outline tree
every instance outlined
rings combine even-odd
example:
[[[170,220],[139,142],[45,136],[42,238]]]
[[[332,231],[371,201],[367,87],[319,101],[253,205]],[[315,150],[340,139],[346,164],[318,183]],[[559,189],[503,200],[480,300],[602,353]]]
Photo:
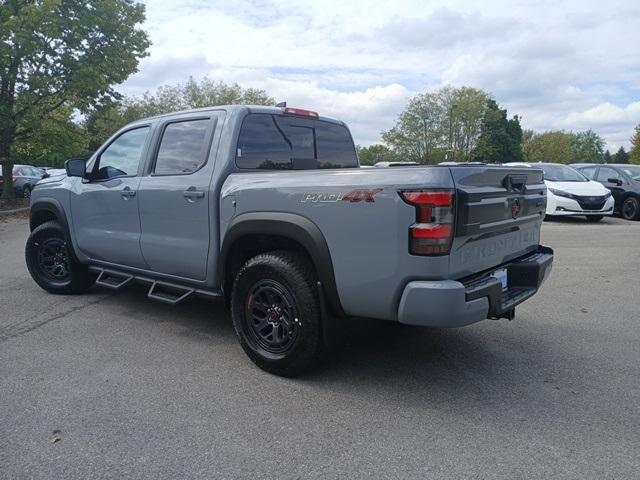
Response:
[[[631,139],[631,149],[629,155],[629,163],[634,164],[640,164],[640,124],[635,127],[635,131]]]
[[[471,152],[475,147],[481,130],[482,120],[488,93],[468,87],[455,88],[445,87],[436,92],[420,94],[411,98],[406,108],[399,116],[393,128],[382,133],[383,139],[396,155],[404,160],[416,161],[420,163],[436,163],[445,159],[459,161],[469,160]]]
[[[147,92],[140,97],[126,97],[119,102],[107,102],[97,106],[90,111],[85,120],[85,126],[90,133],[92,149],[96,149],[117,130],[128,123],[146,117],[182,110],[232,104],[274,105],[276,101],[263,90],[255,89],[245,89],[235,83],[230,85],[223,82],[216,82],[205,77],[199,83],[191,77],[186,83],[182,84],[160,86],[154,94]]]
[[[397,155],[407,160],[422,163],[432,163],[433,150],[443,144],[442,120],[444,116],[444,110],[436,95],[427,93],[417,95],[410,100],[408,106],[399,116],[394,127],[388,131],[382,133],[382,138],[394,151]]]
[[[523,161],[522,144],[523,135],[518,115],[508,120],[506,109],[500,109],[496,101],[492,99],[488,99],[482,125],[481,133],[476,147],[472,155],[475,160],[492,163]]]
[[[40,123],[39,128],[27,139],[16,140],[13,149],[12,158],[18,163],[25,163],[45,166],[62,167],[65,160],[75,157],[89,156],[89,136],[86,130],[72,120],[72,108],[64,106],[52,113]]]
[[[620,164],[625,164],[629,163],[629,154],[625,151],[624,147],[621,146],[614,156],[613,157],[613,163]]]
[[[603,163],[604,163],[608,164],[613,163],[612,158],[612,157],[609,150],[608,149],[604,152],[603,159]]]
[[[362,147],[358,145],[356,148],[358,153],[359,160],[361,165],[374,165],[378,162],[387,161],[385,162],[390,162],[402,160],[402,158],[397,156],[393,151],[384,145],[380,144],[375,144],[368,147]]]
[[[604,163],[604,152],[605,140],[590,128],[588,131],[573,133],[572,136],[572,146],[573,162],[586,163]]]
[[[121,83],[132,73],[136,71],[139,59],[145,55],[149,44],[147,33],[136,27],[144,21],[144,6],[131,0],[4,0],[0,6],[0,160],[3,167],[4,182],[3,199],[13,199],[11,175],[13,163],[11,156],[16,142],[24,140],[33,135],[54,112],[63,107],[71,107],[83,110],[97,100],[115,96],[112,85]]]

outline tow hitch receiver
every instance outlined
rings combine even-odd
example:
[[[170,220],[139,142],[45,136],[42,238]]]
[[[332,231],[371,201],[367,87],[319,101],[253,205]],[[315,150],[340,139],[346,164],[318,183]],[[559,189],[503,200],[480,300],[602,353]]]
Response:
[[[510,321],[514,319],[515,317],[515,308],[506,311],[498,315],[490,317],[490,319],[498,320],[501,319],[506,319]]]

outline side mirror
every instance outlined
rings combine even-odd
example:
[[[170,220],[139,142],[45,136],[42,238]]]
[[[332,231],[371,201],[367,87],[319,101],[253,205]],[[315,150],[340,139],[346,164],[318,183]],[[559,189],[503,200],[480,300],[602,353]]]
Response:
[[[607,182],[615,184],[619,186],[622,185],[622,181],[618,178],[609,178],[607,181]]]
[[[46,171],[44,173],[43,171],[42,177],[43,179],[48,178],[50,177],[50,173],[49,175]]]
[[[86,173],[86,165],[85,160],[81,159],[70,159],[65,162],[65,168],[67,176],[72,177],[84,177]]]

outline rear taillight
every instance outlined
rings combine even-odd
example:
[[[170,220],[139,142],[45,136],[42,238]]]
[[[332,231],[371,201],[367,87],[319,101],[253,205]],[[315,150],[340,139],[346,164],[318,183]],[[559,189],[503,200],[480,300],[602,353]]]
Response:
[[[17,181],[17,180],[14,176],[12,179],[12,183],[15,187],[15,185]],[[1,177],[0,179],[0,185],[1,187],[4,183],[4,181]]]
[[[454,204],[454,193],[449,191],[404,191],[399,193],[404,201],[416,208],[416,222],[409,227],[410,253],[414,255],[443,255],[449,253],[453,236]]]

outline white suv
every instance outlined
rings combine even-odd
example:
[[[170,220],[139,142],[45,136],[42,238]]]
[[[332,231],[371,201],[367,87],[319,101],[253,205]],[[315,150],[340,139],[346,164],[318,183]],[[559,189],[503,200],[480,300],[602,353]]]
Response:
[[[614,199],[608,189],[598,182],[592,181],[578,171],[566,165],[553,163],[524,163],[518,162],[505,164],[511,166],[534,166],[543,170],[545,183],[548,189],[546,215],[553,216],[585,216],[590,222],[598,222],[606,215],[613,215]]]

